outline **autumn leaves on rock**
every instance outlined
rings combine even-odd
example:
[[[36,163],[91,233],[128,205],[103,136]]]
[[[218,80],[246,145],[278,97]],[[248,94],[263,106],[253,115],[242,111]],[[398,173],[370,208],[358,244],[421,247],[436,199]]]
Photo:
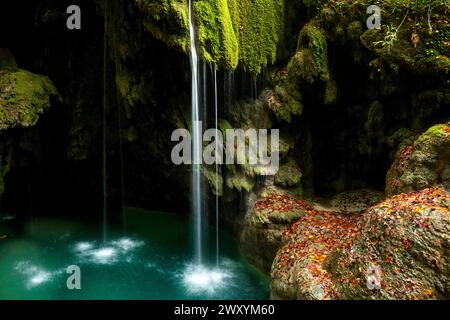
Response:
[[[448,290],[449,284],[450,262],[446,249],[450,244],[450,195],[441,189],[431,188],[416,192],[402,194],[388,199],[360,213],[347,214],[318,210],[303,204],[303,215],[290,227],[284,230],[282,236],[284,244],[278,252],[272,266],[272,297],[286,299],[410,299],[449,298]],[[379,287],[371,287],[370,278],[372,270],[379,270]],[[278,207],[287,201],[279,199],[277,204],[270,202],[272,206]]]

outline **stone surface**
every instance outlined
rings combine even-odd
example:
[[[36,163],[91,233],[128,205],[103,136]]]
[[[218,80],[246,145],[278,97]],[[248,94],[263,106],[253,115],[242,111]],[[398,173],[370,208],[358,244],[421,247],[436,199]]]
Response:
[[[430,186],[442,185],[449,190],[450,184],[448,173],[450,169],[450,124],[441,124],[430,128],[410,145],[404,146],[397,152],[395,160],[387,174],[386,181],[386,191],[387,195],[392,195],[415,190],[420,190]]]

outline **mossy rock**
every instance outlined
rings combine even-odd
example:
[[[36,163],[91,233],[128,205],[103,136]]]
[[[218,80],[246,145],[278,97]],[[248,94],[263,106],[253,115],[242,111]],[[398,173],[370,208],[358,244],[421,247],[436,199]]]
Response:
[[[298,39],[297,52],[288,65],[288,75],[295,81],[313,83],[317,78],[323,81],[328,81],[329,79],[327,41],[326,36],[323,30],[322,30],[313,23],[307,23],[302,29]]]
[[[241,191],[245,191],[249,192],[253,189],[254,185],[252,178],[248,176],[240,170],[232,171],[228,170],[228,171],[225,176],[225,180],[226,186],[230,189],[234,189],[240,192]],[[227,166],[227,170],[228,169],[233,166]]]
[[[278,85],[276,85],[274,91],[269,93],[267,98],[267,102],[270,110],[274,113],[278,121],[284,121],[290,124],[294,116],[300,117],[303,112],[302,96],[300,92],[296,89],[294,85],[287,81],[284,81]]]
[[[295,222],[302,217],[306,215],[307,214],[303,211],[290,211],[286,212],[277,212],[269,216],[270,221],[271,221],[276,224],[288,225],[293,223]]]
[[[302,173],[294,158],[288,158],[285,163],[281,164],[279,170],[275,175],[274,180],[275,184],[281,187],[287,188],[291,188],[295,187],[299,185],[301,181]]]
[[[189,30],[188,13],[186,1],[182,0],[134,0],[138,8],[145,14],[145,18],[143,22],[144,29],[151,33],[156,38],[163,41],[171,47],[174,47],[187,52],[189,45]]]
[[[229,0],[235,9],[234,15],[234,25],[239,34],[239,59],[246,70],[253,74],[259,74],[262,68],[268,64],[275,62],[278,43],[281,38],[284,19],[284,8],[285,4],[284,0]]]
[[[260,129],[268,129],[272,128],[272,116],[270,110],[265,102],[265,94],[263,93],[261,98],[255,100],[249,101],[240,101],[233,105],[233,107],[227,112],[229,113],[228,117],[238,128],[247,129],[251,128]]]
[[[450,167],[450,124],[440,124],[430,128],[423,134],[418,137],[412,145],[401,148],[397,153],[395,160],[388,173],[386,179],[386,194],[391,195],[418,190],[437,185],[443,185],[450,190],[450,181],[448,176],[448,172]]]
[[[282,36],[284,17],[284,0],[198,0],[193,2],[193,9],[199,50],[202,58],[221,67],[233,69],[240,65],[247,71],[253,75],[257,75],[267,65],[275,62],[278,44]],[[145,15],[143,25],[146,30],[170,46],[178,48],[187,53],[189,49],[189,27],[187,2],[183,0],[134,0],[137,6]]]
[[[50,107],[51,98],[59,98],[59,94],[53,84],[48,77],[34,74],[24,70],[11,71],[5,70],[0,70],[0,130],[11,128],[17,126],[27,127],[35,125],[39,118],[39,115],[43,113],[46,109]]]
[[[329,268],[340,299],[418,300],[441,299],[449,299],[449,286],[450,258],[448,251],[450,228],[450,195],[441,189],[431,189],[394,196],[371,208],[366,215],[364,228],[355,240],[344,250],[335,250],[330,259]]]
[[[213,61],[217,64],[226,68],[233,69],[237,67],[239,59],[239,45],[238,38],[235,31],[227,0],[219,0],[215,1],[205,0],[198,0],[193,3],[196,23],[198,26],[198,36],[201,53],[205,60],[209,61]]]
[[[223,186],[224,180],[220,169],[219,167],[219,171],[217,176],[216,173],[215,166],[203,166],[202,169],[202,173],[203,175],[207,180],[209,184],[211,190],[214,195],[222,196],[223,194]]]

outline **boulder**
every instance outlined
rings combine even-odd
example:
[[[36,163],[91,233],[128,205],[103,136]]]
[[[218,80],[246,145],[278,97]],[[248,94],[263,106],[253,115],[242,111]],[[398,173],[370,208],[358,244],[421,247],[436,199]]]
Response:
[[[365,223],[361,232],[346,250],[335,249],[329,261],[329,271],[336,290],[336,296],[343,299],[450,299],[450,257],[448,253],[450,246],[450,194],[440,188],[429,188],[423,190],[394,196],[368,210],[365,219]]]
[[[411,145],[402,146],[396,155],[395,160],[387,174],[386,181],[386,194],[389,196],[396,194],[418,190],[437,185],[443,185],[448,191],[450,188],[450,123],[433,126],[423,134]]]

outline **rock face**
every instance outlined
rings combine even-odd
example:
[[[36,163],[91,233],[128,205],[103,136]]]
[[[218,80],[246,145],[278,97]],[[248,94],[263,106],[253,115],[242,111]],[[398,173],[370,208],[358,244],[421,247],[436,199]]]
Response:
[[[288,239],[285,245],[278,252],[272,268],[272,298],[288,299],[448,299],[450,295],[450,258],[447,251],[450,246],[450,194],[441,189],[431,188],[415,192],[395,196],[370,208],[363,213],[342,215],[334,213],[308,210],[306,215],[298,220],[284,235]]]
[[[307,207],[303,201],[294,199],[288,196],[277,193],[273,189],[265,191],[260,199],[249,208],[251,208],[245,218],[245,225],[241,237],[241,246],[245,255],[250,261],[261,269],[268,273],[271,269],[272,263],[278,251],[286,240],[283,235],[292,223],[304,215]]]
[[[386,191],[387,195],[391,195],[418,190],[441,184],[448,190],[450,190],[450,124],[440,124],[432,127],[419,137],[413,144],[403,147],[397,152],[395,160],[387,175],[386,182]]]
[[[283,233],[286,244],[278,252],[272,266],[271,275],[272,279],[271,288],[271,298],[276,299],[311,299],[315,300],[332,299],[337,298],[337,290],[331,274],[327,271],[327,262],[333,249],[337,247],[347,251],[346,243],[353,239],[359,234],[362,224],[362,217],[361,213],[343,214],[334,212],[317,210],[311,207],[306,207],[305,215],[302,217]]]
[[[373,207],[367,212],[363,229],[351,245],[345,250],[335,249],[330,260],[330,272],[334,283],[337,289],[337,297],[347,299],[450,299],[450,257],[448,253],[450,246],[450,194],[440,189],[430,188],[425,190],[395,196]]]
[[[202,56],[207,61],[215,63],[228,68],[234,69],[240,64],[251,73],[257,75],[267,64],[275,62],[277,47],[282,36],[284,15],[284,0],[198,0],[191,2],[196,21],[198,42]],[[180,50],[187,51],[189,44],[189,36],[187,2],[182,0],[135,0],[136,5],[145,15],[143,23],[143,27],[157,38]]]

